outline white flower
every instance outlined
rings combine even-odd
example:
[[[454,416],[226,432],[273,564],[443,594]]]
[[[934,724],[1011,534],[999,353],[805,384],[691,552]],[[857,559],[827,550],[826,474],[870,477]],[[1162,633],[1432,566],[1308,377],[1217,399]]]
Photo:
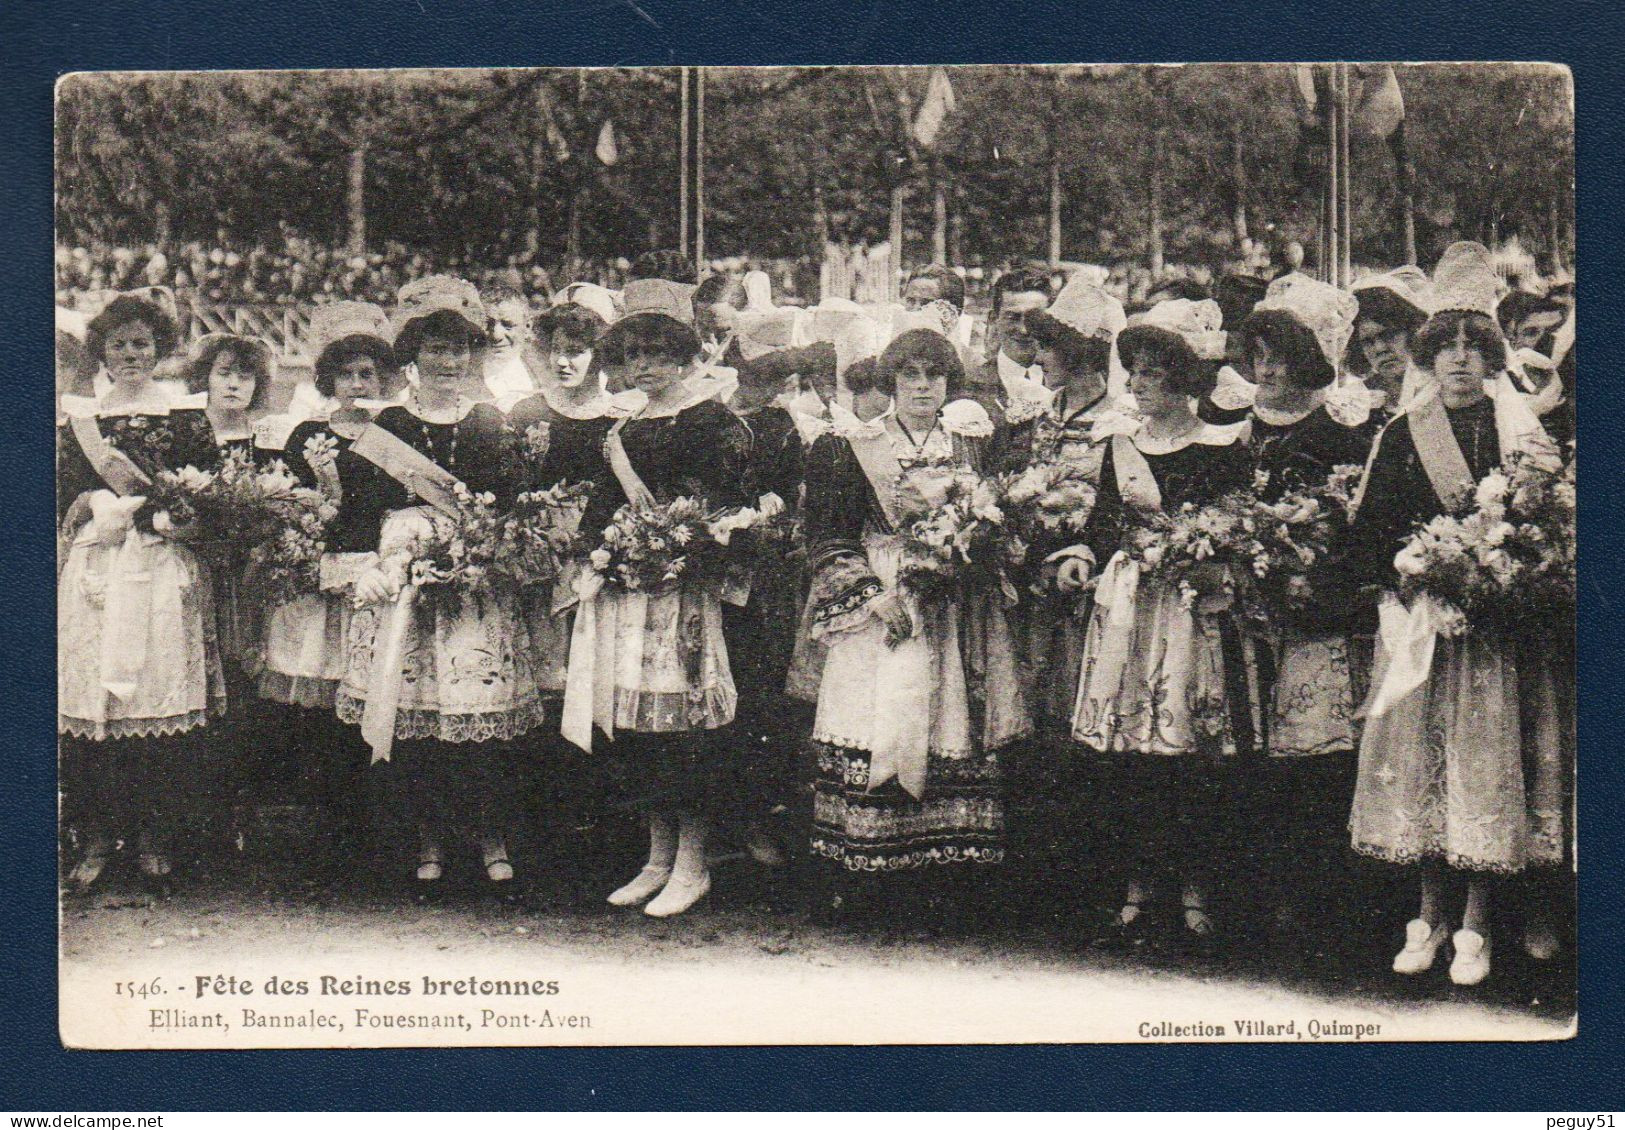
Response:
[[[600,572],[606,571],[611,563],[612,555],[608,550],[601,547],[592,551],[589,557],[590,563],[593,569]]]
[[[216,475],[212,472],[202,470],[192,465],[187,465],[174,473],[174,479],[182,488],[190,492],[199,492],[211,486],[216,479]]]
[[[1507,476],[1500,471],[1496,471],[1485,477],[1478,485],[1475,492],[1475,500],[1480,507],[1490,507],[1502,502],[1508,493],[1510,486]]]
[[[941,410],[943,428],[951,433],[972,437],[987,437],[993,435],[993,424],[984,407],[974,400],[962,399],[947,403]]]
[[[1394,567],[1400,574],[1408,576],[1419,576],[1426,570],[1427,564],[1425,555],[1420,546],[1413,542],[1409,544],[1397,554],[1394,560]]]

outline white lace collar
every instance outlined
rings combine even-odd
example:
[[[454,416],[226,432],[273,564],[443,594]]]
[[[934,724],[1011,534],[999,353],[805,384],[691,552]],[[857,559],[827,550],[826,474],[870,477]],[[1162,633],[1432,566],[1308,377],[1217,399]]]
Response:
[[[1171,454],[1194,444],[1209,446],[1228,446],[1240,439],[1246,429],[1247,421],[1229,425],[1215,425],[1204,422],[1179,436],[1164,438],[1151,437],[1146,432],[1144,421],[1116,413],[1103,417],[1095,438],[1122,434],[1129,436],[1138,450],[1147,455],[1157,456]]]
[[[420,404],[415,389],[402,405],[409,413],[424,423],[439,425],[459,423],[474,409],[479,402],[460,395],[457,400],[452,419],[432,419],[426,415]]]
[[[1308,408],[1298,411],[1281,411],[1268,407],[1260,401],[1255,401],[1252,410],[1259,420],[1265,424],[1276,427],[1289,426],[1300,422],[1310,416],[1324,404],[1324,398],[1317,398]]]
[[[895,414],[895,403],[888,403],[886,409],[876,416],[866,421],[857,416],[852,410],[833,400],[829,405],[830,420],[829,429],[838,437],[848,439],[875,439],[887,433],[886,421]]]
[[[59,399],[63,414],[70,418],[102,417],[111,418],[141,415],[168,416],[172,411],[203,408],[206,401],[206,393],[177,395],[162,386],[151,384],[140,399],[129,403],[110,405],[111,389],[99,396],[64,395]]]
[[[628,394],[637,393],[642,399],[642,404],[632,411],[632,415],[644,419],[670,418],[709,400],[716,399],[725,387],[724,383],[712,377],[690,377],[684,379],[684,395],[672,405],[653,410],[649,410],[647,396],[636,389],[627,390]]]
[[[535,392],[552,411],[565,418],[575,420],[587,420],[596,419],[610,414],[612,407],[612,398],[601,385],[596,395],[584,404],[572,404],[559,397],[556,386],[544,383],[538,385]]]

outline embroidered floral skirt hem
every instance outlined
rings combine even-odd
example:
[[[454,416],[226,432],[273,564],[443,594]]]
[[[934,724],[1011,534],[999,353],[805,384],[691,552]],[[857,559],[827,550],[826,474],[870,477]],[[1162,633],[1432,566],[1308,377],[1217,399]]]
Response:
[[[1355,748],[1354,701],[1347,636],[1332,634],[1313,634],[1287,629],[1274,653],[1274,673],[1268,730],[1268,753],[1274,758],[1295,758],[1347,752]]]
[[[1249,748],[1255,715],[1242,640],[1227,615],[1203,613],[1186,607],[1177,588],[1153,580],[1141,582],[1133,592],[1115,594],[1109,608],[1098,595],[1090,620],[1072,718],[1072,738],[1098,753],[1229,756]]]
[[[1492,629],[1477,628],[1460,637],[1438,639],[1429,679],[1379,717],[1368,718],[1360,746],[1359,767],[1350,824],[1353,847],[1362,854],[1404,865],[1435,858],[1462,870],[1510,873],[1563,860],[1566,798],[1558,699],[1550,665],[1534,660],[1520,665],[1509,639]],[[1379,638],[1372,685],[1380,688],[1389,660]]]
[[[731,728],[739,704],[723,629],[721,600],[716,586],[687,586],[651,595],[604,588],[576,610],[564,706],[568,718],[573,707],[589,710],[595,727],[593,750],[604,757],[616,803],[628,807],[675,809],[721,815],[733,812],[742,789]]]
[[[812,853],[850,871],[895,871],[949,863],[1002,861],[1005,850],[1005,814],[999,751],[1033,733],[1017,668],[1015,644],[998,594],[976,594],[961,601],[921,604],[905,591],[901,595],[917,630],[897,647],[888,646],[884,625],[871,617],[830,636],[812,737],[815,766]],[[895,576],[895,557],[871,545],[869,559],[883,585]],[[918,780],[918,800],[900,782]],[[875,781],[874,771],[884,764],[886,779]]]
[[[891,872],[957,863],[998,863],[1005,856],[1005,818],[998,761],[994,753],[930,757],[927,772],[929,786],[923,799],[917,801],[892,781],[872,792],[868,790],[870,754],[862,750],[814,741],[810,748],[815,761],[812,854],[851,872]]]
[[[118,546],[100,545],[83,535],[68,551],[58,583],[58,733],[93,740],[169,737],[204,726],[210,717],[223,713],[226,703],[225,679],[216,640],[213,595],[208,575],[188,549],[153,534],[132,530]]]
[[[437,594],[433,600],[420,595],[403,631],[394,737],[401,739],[432,739],[448,743],[512,741],[542,723],[547,711],[534,674],[528,628],[510,591],[498,588],[478,598]],[[360,723],[374,685],[374,659],[385,651],[393,606],[368,606],[352,613],[348,626],[345,671],[336,695],[336,711],[344,722]]]

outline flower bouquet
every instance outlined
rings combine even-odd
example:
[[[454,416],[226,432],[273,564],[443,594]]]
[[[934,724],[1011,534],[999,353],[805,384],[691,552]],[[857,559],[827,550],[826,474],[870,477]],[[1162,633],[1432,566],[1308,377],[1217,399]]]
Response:
[[[999,487],[1007,524],[1014,535],[1030,546],[1054,546],[1076,540],[1083,533],[1097,496],[1096,486],[1074,464],[1042,461],[1030,465],[1022,471],[1001,476]],[[1046,595],[1052,587],[1039,572],[1042,563],[1033,559],[1027,563],[1028,589],[1035,595]]]
[[[443,602],[460,603],[465,596],[480,600],[490,593],[502,547],[504,520],[497,510],[495,496],[488,492],[476,493],[459,481],[452,485],[454,513],[449,514],[426,507],[417,509],[425,521],[413,531],[407,543],[411,558],[406,577],[419,588],[430,605]]]
[[[1028,544],[1008,522],[998,482],[961,469],[948,482],[946,496],[934,510],[908,525],[898,576],[899,583],[927,601],[952,599],[968,587],[997,588],[1011,605],[1018,600],[1018,592],[1010,576],[1011,569],[1026,563]]]
[[[1258,498],[1252,508],[1252,534],[1262,547],[1251,563],[1252,585],[1259,604],[1248,611],[1272,622],[1299,615],[1309,608],[1316,597],[1312,580],[1315,570],[1327,562],[1339,529],[1346,523],[1347,511],[1363,470],[1362,466],[1352,464],[1336,466],[1321,485],[1292,491],[1273,502]],[[1268,486],[1268,473],[1260,471],[1254,486],[1259,491]]]
[[[1189,501],[1173,512],[1131,509],[1124,550],[1140,566],[1142,578],[1177,586],[1183,606],[1211,614],[1252,599],[1252,579],[1260,574],[1261,563],[1267,561],[1267,551],[1258,536],[1254,513],[1256,498],[1248,491],[1232,491],[1203,505]]]
[[[1549,624],[1552,616],[1572,617],[1575,597],[1575,503],[1573,464],[1557,472],[1529,459],[1516,459],[1485,477],[1478,485],[1466,513],[1441,515],[1418,527],[1395,559],[1402,597],[1408,605],[1427,597],[1439,607],[1443,635],[1459,636],[1478,627],[1513,628],[1533,620]]]
[[[281,563],[299,572],[312,540],[320,541],[320,531],[336,514],[334,506],[318,491],[303,487],[280,460],[258,469],[247,451],[230,451],[216,470],[201,470],[192,466],[158,474],[148,495],[154,510],[169,515],[163,528],[186,532],[189,543],[202,555],[231,568],[246,568],[254,564]]]
[[[547,489],[522,493],[516,499],[512,509],[503,521],[494,566],[522,588],[550,585],[557,579],[578,542],[578,527],[591,485],[559,483]]]
[[[618,509],[589,558],[590,567],[604,578],[605,585],[629,593],[658,594],[680,584],[721,580],[727,569],[729,544],[734,533],[757,526],[764,520],[761,511],[751,508],[711,511],[703,500],[680,496],[667,504],[643,507],[627,504]]]

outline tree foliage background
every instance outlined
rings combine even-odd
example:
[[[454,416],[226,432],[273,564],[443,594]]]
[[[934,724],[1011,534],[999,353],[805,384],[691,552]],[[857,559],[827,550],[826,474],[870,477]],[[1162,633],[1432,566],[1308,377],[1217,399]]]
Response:
[[[60,85],[57,110],[58,240],[136,243],[165,239],[271,244],[286,230],[342,247],[393,241],[444,254],[526,257],[544,262],[622,255],[677,242],[679,75],[675,68],[637,70],[302,72],[74,75]],[[909,259],[929,256],[940,184],[949,259],[970,265],[1046,255],[1053,164],[1058,171],[1061,251],[1067,259],[1212,261],[1233,254],[1241,236],[1313,239],[1318,203],[1307,169],[1289,66],[950,67],[958,105],[931,153],[911,143],[902,124],[926,93],[926,69],[727,69],[707,72],[706,226],[710,255],[815,256],[826,240],[875,243],[885,238],[892,178],[904,178]],[[1566,71],[1547,66],[1442,64],[1398,67],[1423,262],[1453,237],[1497,241],[1517,233],[1526,247],[1571,254],[1573,193],[1572,87]],[[1352,156],[1356,259],[1388,264],[1401,259],[1395,153],[1381,139],[1356,137]]]

